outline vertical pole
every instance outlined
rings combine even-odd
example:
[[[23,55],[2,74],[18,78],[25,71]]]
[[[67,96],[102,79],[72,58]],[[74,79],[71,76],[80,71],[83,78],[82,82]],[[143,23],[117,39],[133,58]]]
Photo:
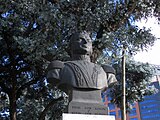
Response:
[[[126,80],[125,76],[126,72],[125,74],[125,56],[126,50],[125,46],[123,46],[122,57],[122,120],[126,120],[126,88],[125,90],[126,86],[126,81],[125,78]]]

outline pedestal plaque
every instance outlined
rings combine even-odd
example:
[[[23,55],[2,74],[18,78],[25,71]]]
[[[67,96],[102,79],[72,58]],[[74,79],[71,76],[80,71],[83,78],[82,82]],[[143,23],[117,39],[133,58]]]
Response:
[[[105,106],[101,103],[91,103],[77,102],[71,101],[68,106],[68,113],[75,114],[85,114],[100,115],[108,115],[108,107]]]
[[[62,118],[62,120],[115,120],[115,117],[110,115],[94,115],[80,114],[71,114],[63,113]]]

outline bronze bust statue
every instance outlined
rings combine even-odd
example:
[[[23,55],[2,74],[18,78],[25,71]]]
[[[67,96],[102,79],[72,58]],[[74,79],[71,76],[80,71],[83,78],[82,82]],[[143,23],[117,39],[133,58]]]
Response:
[[[108,86],[117,81],[115,77],[115,72],[113,68],[111,66],[107,65],[99,65],[91,62],[90,60],[90,56],[92,53],[92,42],[90,37],[88,33],[84,31],[82,32],[76,33],[72,35],[70,40],[71,56],[71,61],[62,62],[57,60],[50,63],[48,67],[47,78],[49,83],[55,86],[55,85],[62,90],[66,92],[69,96],[69,101],[68,110],[66,110],[70,113],[89,114],[106,114],[108,113],[106,108],[107,107],[103,105],[101,98],[101,92],[102,92],[107,89]],[[88,109],[84,109],[86,108],[85,106],[88,106]],[[84,104],[84,108],[79,108],[83,106]],[[101,109],[100,111],[95,109]]]

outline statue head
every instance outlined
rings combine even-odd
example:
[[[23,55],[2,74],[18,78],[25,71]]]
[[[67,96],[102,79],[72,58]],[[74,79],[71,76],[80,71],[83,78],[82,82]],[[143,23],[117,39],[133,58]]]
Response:
[[[78,32],[73,34],[71,37],[70,41],[71,55],[86,55],[90,56],[92,53],[92,43],[91,39],[89,35],[86,31],[82,31],[84,32]]]

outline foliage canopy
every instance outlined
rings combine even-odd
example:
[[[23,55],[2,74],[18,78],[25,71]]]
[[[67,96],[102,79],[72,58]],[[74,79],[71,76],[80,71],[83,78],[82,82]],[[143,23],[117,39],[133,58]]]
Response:
[[[159,21],[160,17],[160,0],[88,0],[87,2],[84,0],[12,0],[0,0],[0,78],[0,87],[1,99],[5,100],[9,98],[9,106],[1,106],[1,110],[10,109],[10,120],[16,120],[16,105],[18,104],[18,100],[24,101],[32,93],[37,92],[40,98],[44,95],[49,96],[46,91],[48,89],[45,85],[45,69],[49,61],[56,59],[62,60],[66,60],[69,58],[68,45],[69,38],[72,33],[79,30],[84,30],[89,31],[93,40],[93,49],[92,62],[105,62],[116,63],[121,57],[121,49],[124,44],[127,47],[128,55],[134,54],[140,50],[146,50],[148,47],[153,45],[155,38],[147,28],[139,29],[136,25],[132,24],[137,20],[151,16],[155,16]],[[36,100],[30,101],[34,103]],[[46,105],[42,104],[43,108]]]

